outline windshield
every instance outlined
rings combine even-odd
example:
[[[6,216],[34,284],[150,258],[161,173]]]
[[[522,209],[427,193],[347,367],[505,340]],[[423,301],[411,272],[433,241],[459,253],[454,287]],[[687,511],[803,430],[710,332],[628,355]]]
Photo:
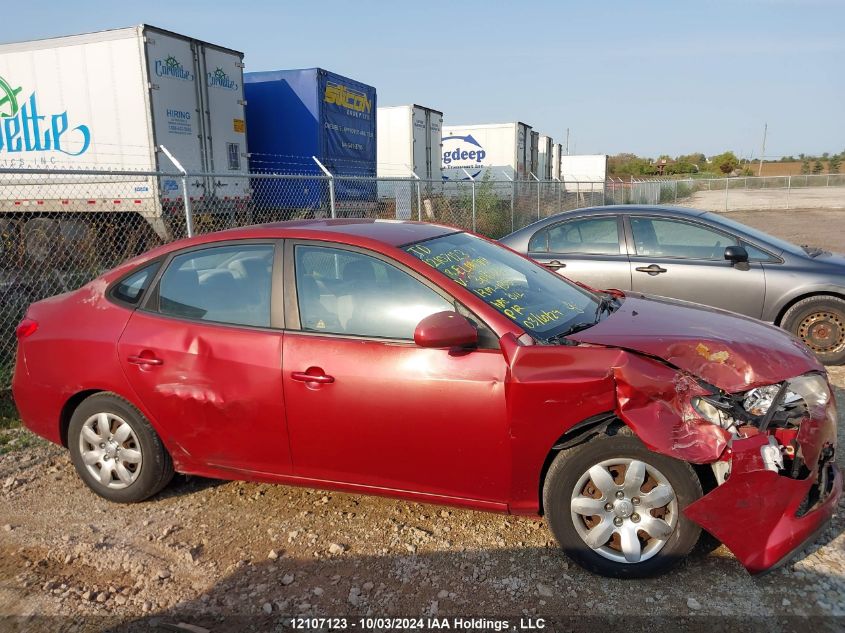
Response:
[[[599,301],[593,294],[506,249],[466,233],[456,233],[402,247],[405,251],[431,266],[450,279],[473,292],[493,308],[541,341],[547,341],[577,325],[594,323]]]

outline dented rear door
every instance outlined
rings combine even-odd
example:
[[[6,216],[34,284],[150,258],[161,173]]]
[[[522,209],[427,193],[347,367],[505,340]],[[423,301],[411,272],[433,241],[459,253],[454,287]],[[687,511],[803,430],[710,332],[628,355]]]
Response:
[[[121,367],[143,405],[153,418],[152,422],[173,453],[177,462],[180,454],[192,464],[274,474],[289,474],[291,465],[285,416],[281,369],[283,338],[279,292],[271,296],[271,289],[280,281],[281,245],[253,240],[240,240],[197,247],[176,254],[165,264],[161,279],[155,281],[144,306],[133,313],[117,345]]]

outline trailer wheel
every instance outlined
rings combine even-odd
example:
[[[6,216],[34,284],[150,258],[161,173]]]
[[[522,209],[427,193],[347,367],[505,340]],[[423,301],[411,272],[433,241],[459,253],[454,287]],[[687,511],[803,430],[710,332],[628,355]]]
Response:
[[[27,263],[46,264],[55,254],[56,245],[60,234],[59,223],[55,220],[44,218],[35,218],[27,221],[24,226],[23,233],[23,239]]]

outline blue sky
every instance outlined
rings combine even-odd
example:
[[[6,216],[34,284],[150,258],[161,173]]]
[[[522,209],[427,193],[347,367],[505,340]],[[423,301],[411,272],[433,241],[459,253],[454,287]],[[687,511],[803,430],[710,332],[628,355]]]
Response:
[[[144,22],[244,51],[247,71],[320,66],[375,85],[380,106],[416,102],[444,111],[446,123],[461,124],[521,120],[562,142],[569,127],[571,153],[614,153],[626,151],[653,156],[701,151],[709,155],[730,149],[745,156],[759,156],[763,124],[768,123],[767,155],[845,151],[845,2],[838,0],[629,1],[532,2],[460,1],[398,2],[313,0],[309,2],[221,2],[217,0],[144,1],[135,3],[76,0],[69,2],[16,3],[2,12],[0,43],[126,26]]]

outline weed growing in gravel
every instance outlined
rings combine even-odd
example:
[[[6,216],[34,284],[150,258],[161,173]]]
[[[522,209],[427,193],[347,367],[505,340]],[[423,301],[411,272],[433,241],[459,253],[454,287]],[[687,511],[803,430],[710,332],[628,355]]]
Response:
[[[20,420],[10,392],[6,391],[0,393],[0,429],[5,429],[20,427]]]

